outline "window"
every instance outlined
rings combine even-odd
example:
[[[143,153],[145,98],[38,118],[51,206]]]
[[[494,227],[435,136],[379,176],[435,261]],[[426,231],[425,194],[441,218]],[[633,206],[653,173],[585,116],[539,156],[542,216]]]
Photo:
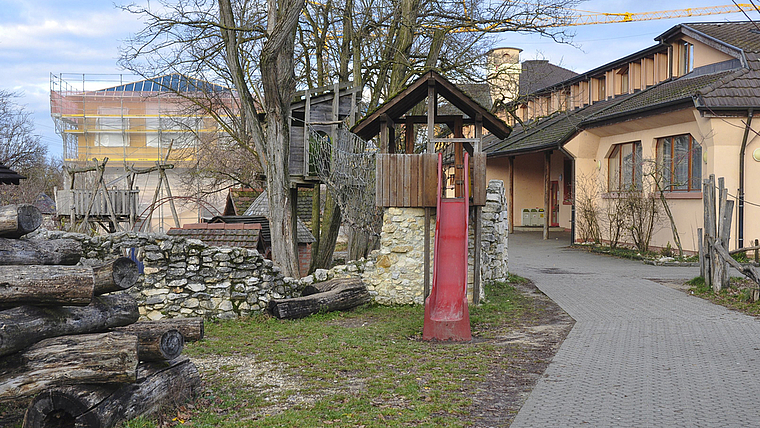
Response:
[[[614,146],[608,158],[609,173],[608,180],[608,191],[613,192],[641,190],[642,182],[642,150],[640,142],[632,142],[630,143],[618,144]]]
[[[702,154],[701,147],[690,134],[677,135],[658,139],[657,150],[657,163],[662,179],[663,189],[669,191],[700,191],[702,174],[701,168]]]
[[[693,44],[683,41],[677,44],[680,52],[679,59],[679,75],[684,75],[690,72],[693,68]]]
[[[598,88],[599,100],[605,100],[606,98],[606,77],[600,77],[598,80]]]
[[[119,107],[100,107],[98,110],[98,116],[96,121],[97,131],[97,144],[110,147],[119,147],[128,145],[128,136],[125,132],[129,126],[129,119],[123,117],[127,114],[127,110]]]
[[[620,87],[621,85],[620,94],[627,94],[629,91],[629,67],[624,65],[618,72],[620,79]]]

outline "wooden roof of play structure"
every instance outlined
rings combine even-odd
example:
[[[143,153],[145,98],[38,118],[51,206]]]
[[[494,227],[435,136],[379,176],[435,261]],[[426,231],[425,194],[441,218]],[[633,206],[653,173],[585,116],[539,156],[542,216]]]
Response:
[[[353,127],[353,132],[366,140],[372,138],[380,133],[381,123],[388,118],[394,122],[403,122],[402,116],[429,96],[429,87],[433,87],[436,94],[440,95],[451,104],[463,112],[468,117],[464,119],[464,124],[475,124],[479,118],[486,129],[500,139],[506,138],[511,130],[509,126],[482,106],[437,72],[431,69],[415,81],[364,118]]]
[[[436,207],[437,169],[436,148],[445,152],[449,163],[453,165],[453,173],[447,176],[447,183],[452,184],[455,197],[461,197],[465,184],[463,175],[464,151],[470,154],[472,206],[485,205],[485,155],[482,151],[483,127],[499,139],[507,138],[511,130],[509,126],[437,72],[432,70],[425,73],[403,90],[358,122],[351,130],[366,141],[379,135],[378,142],[379,151],[376,161],[376,205],[383,207]],[[413,109],[427,100],[426,115],[412,114]],[[426,125],[426,139],[414,130],[416,125]],[[401,130],[403,124],[403,143],[396,139],[396,132]],[[442,136],[439,132],[446,129],[435,126],[445,124],[450,131]],[[439,107],[447,113],[439,115]]]

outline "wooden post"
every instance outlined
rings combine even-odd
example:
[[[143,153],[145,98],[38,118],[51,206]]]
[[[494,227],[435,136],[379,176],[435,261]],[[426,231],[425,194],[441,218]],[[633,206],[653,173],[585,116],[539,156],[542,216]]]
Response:
[[[427,130],[428,132],[427,153],[435,153],[435,145],[433,142],[435,135],[434,131],[437,97],[434,80],[431,78],[428,82],[428,105]]]
[[[509,185],[508,208],[507,206],[509,225],[509,233],[514,233],[514,156],[511,156],[508,158],[509,162]]]
[[[705,261],[704,242],[702,232],[703,228],[697,228],[698,242],[698,254],[700,271],[700,275],[703,279],[705,276]]]
[[[428,207],[425,207],[424,234],[424,298],[428,297],[430,290],[430,272],[431,268],[430,263],[430,235],[431,213],[432,208]]]
[[[550,179],[551,157],[551,151],[547,151],[544,155],[544,210],[543,239],[548,241],[549,235],[549,221],[550,199]]]
[[[159,170],[160,178],[164,181],[168,197],[170,207],[171,211],[176,227],[181,227],[171,191],[168,179],[165,172],[165,170],[162,166]]]
[[[481,272],[481,249],[482,241],[481,237],[482,231],[482,206],[476,206],[475,208],[474,249],[474,267],[473,290],[473,304],[477,306],[480,302]]]
[[[757,248],[754,251],[754,260],[756,264],[759,263],[760,263],[760,255]],[[756,247],[760,246],[760,243],[758,239],[755,239],[754,242],[754,246]]]
[[[704,239],[706,263],[705,264],[705,282],[707,286],[712,286],[712,280],[713,260],[714,256],[711,243],[715,236],[714,203],[714,175],[709,175],[711,176],[703,181],[703,203],[704,231],[705,239]]]
[[[304,137],[303,158],[302,173],[304,177],[309,175],[310,171],[310,134],[309,130],[310,114],[310,90],[308,87],[305,93],[304,118]]]

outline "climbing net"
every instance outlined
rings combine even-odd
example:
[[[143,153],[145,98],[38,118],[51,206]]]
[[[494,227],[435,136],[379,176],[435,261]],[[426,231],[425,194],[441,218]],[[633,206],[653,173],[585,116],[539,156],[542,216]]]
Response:
[[[375,167],[377,147],[372,141],[365,141],[342,126],[337,129],[335,141],[331,140],[330,136],[321,131],[317,131],[310,127],[310,172],[315,173],[333,194],[341,210],[344,219],[352,228],[359,229],[372,235],[379,236],[382,219],[382,210],[375,207]]]

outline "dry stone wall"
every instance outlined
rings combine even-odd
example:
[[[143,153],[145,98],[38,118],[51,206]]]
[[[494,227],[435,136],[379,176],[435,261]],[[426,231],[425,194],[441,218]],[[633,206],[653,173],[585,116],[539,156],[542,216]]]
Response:
[[[85,258],[82,262],[92,264],[139,249],[139,257],[144,265],[144,272],[137,283],[130,291],[138,301],[142,318],[154,320],[163,318],[200,316],[210,319],[228,319],[264,311],[269,300],[275,298],[286,298],[299,296],[302,282],[290,277],[284,277],[279,268],[256,251],[240,248],[226,248],[210,247],[201,241],[166,235],[125,232],[91,237],[86,235],[53,231],[44,231],[35,235],[33,239],[62,238],[73,238],[82,242]]]

